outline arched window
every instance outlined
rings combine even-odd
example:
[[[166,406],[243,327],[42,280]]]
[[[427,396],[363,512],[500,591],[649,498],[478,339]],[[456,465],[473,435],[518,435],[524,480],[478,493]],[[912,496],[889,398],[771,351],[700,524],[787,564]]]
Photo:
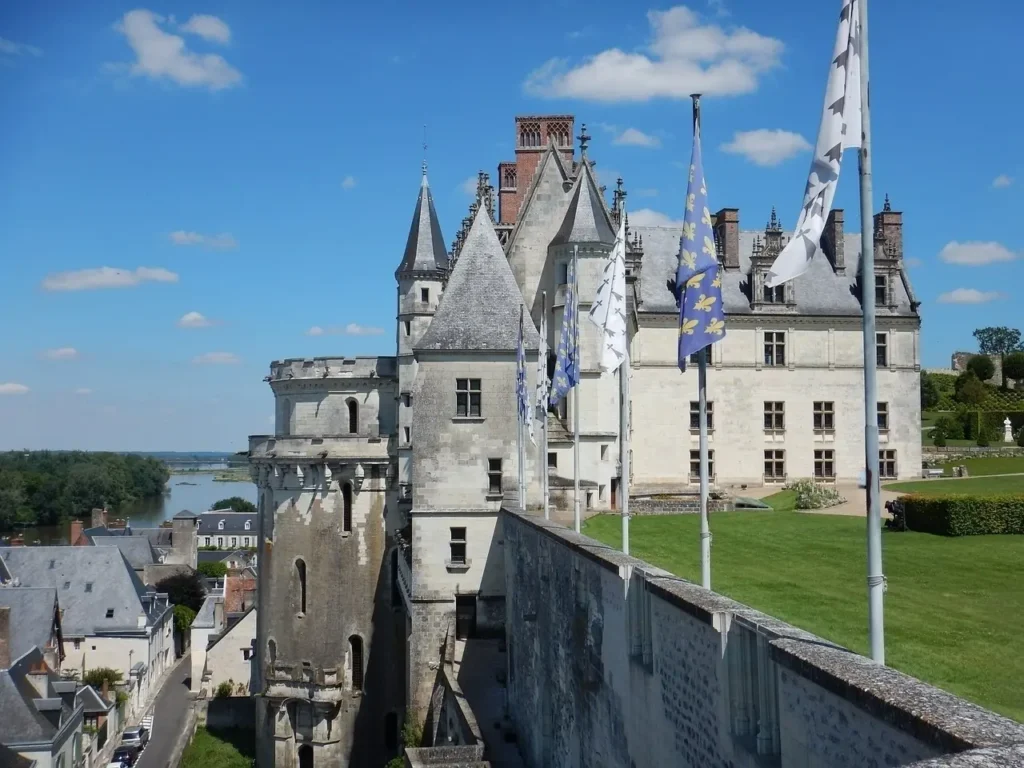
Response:
[[[360,692],[363,688],[364,675],[363,662],[363,644],[362,639],[359,635],[354,635],[349,638],[350,648],[350,656],[352,679],[352,689]]]
[[[355,400],[349,399],[347,402],[348,414],[348,430],[350,434],[358,434],[358,405]]]
[[[299,768],[314,768],[314,761],[313,750],[311,746],[306,743],[298,748],[298,760]]]
[[[305,614],[307,605],[307,594],[306,565],[302,559],[297,559],[295,563],[298,585],[300,612]]]
[[[252,521],[246,520],[244,524],[244,528],[246,531],[251,530],[251,522]]]
[[[342,488],[343,512],[343,532],[350,533],[352,529],[352,487],[350,483],[345,483]]]

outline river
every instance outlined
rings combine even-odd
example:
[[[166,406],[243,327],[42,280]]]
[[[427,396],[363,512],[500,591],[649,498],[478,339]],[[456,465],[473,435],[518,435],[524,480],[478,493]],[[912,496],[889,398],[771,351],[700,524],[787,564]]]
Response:
[[[133,527],[156,527],[179,512],[186,509],[198,513],[209,510],[215,501],[237,495],[254,503],[257,499],[256,486],[251,482],[222,482],[214,480],[215,472],[205,471],[171,475],[165,496],[158,498],[143,499],[128,504],[118,510],[111,510],[111,516],[127,519]],[[39,543],[56,545],[69,543],[69,523],[62,526],[29,527],[19,531],[27,544]],[[210,469],[224,469],[224,464]],[[84,519],[87,528],[90,524],[89,519]]]

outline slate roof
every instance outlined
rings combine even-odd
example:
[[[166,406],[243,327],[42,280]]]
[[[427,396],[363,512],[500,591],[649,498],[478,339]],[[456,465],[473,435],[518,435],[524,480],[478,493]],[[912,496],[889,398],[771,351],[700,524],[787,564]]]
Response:
[[[414,349],[443,351],[488,350],[515,351],[518,341],[518,325],[523,298],[485,206],[481,206],[474,218],[433,319]],[[527,310],[523,343],[527,349],[536,350],[539,344],[539,336]]]
[[[88,636],[107,631],[138,631],[138,616],[146,612],[142,599],[147,589],[116,546],[72,547],[66,546],[0,547],[0,555],[23,587],[55,588],[63,611],[62,629],[65,636]],[[107,618],[108,609],[113,609],[113,617]]]
[[[434,206],[425,170],[424,170],[405,250],[402,261],[396,273],[411,271],[447,271],[449,259],[436,212]]]
[[[862,312],[859,299],[854,291],[859,270],[861,239],[859,233],[844,233],[845,274],[838,275],[822,251],[816,255],[806,273],[794,280],[796,309],[782,314],[828,316],[860,316]],[[630,229],[642,237],[644,250],[642,270],[639,313],[677,312],[675,298],[667,283],[670,279],[674,282],[681,229],[673,227],[634,226]],[[765,233],[757,231],[740,231],[739,236],[740,270],[723,270],[723,302],[728,315],[768,315],[776,313],[751,309],[750,259],[755,237]],[[895,316],[916,316],[904,280],[897,280],[895,285],[897,305]],[[884,308],[879,308],[879,317],[890,313]]]
[[[198,534],[203,535],[246,534],[253,535],[257,533],[257,513],[241,513],[228,510],[212,510],[199,516]],[[219,530],[218,525],[223,520],[224,528]],[[250,526],[249,530],[245,530],[245,524],[248,520]]]
[[[134,535],[136,536],[98,536],[92,537],[92,541],[95,546],[116,546],[121,552],[133,569],[140,569],[147,565],[158,563],[158,557],[148,537]]]
[[[201,550],[197,552],[197,564],[205,562],[225,562],[231,559],[234,559],[244,563],[248,563],[251,555],[244,550],[237,549],[233,550],[219,550],[215,551]]]
[[[181,511],[175,515],[172,519],[194,519],[198,517],[197,514],[186,509]]]
[[[57,608],[57,589],[48,588],[7,587],[0,590],[0,607],[10,607],[9,625],[10,629],[10,657],[15,660],[34,648],[46,649],[54,634],[55,613]]]
[[[35,649],[18,658],[9,669],[0,671],[0,742],[10,745],[45,742],[49,742],[59,733],[61,725],[65,724],[74,714],[74,710],[63,702],[54,687],[57,677],[46,665],[41,651]],[[39,669],[40,665],[48,671],[46,696],[41,696],[25,676],[32,670]],[[42,714],[41,709],[60,712],[56,724],[48,717]]]
[[[614,245],[616,234],[589,163],[584,160],[566,213],[560,228],[551,242],[552,245],[595,243]]]
[[[7,768],[35,768],[37,761],[22,756],[16,753],[12,750],[0,744],[0,766]]]
[[[84,714],[95,715],[107,714],[113,706],[113,703],[108,703],[92,686],[84,685],[76,690],[76,702],[84,705]]]
[[[216,605],[218,602],[223,603],[223,597],[216,595],[207,595],[200,609],[193,620],[191,626],[195,628],[204,628],[217,629],[216,614]]]

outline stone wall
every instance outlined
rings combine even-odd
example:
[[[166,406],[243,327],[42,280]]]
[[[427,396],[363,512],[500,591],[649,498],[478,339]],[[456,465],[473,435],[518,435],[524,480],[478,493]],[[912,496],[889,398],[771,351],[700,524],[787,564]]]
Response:
[[[544,520],[504,510],[503,515],[509,667],[508,707],[527,766],[654,766],[761,765],[838,766],[904,765],[974,748],[1000,747],[1024,741],[1023,726],[923,683]]]

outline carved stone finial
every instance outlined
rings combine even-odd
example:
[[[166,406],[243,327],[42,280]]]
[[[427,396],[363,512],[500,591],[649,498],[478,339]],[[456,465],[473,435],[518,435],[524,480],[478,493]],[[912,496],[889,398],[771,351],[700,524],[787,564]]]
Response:
[[[781,223],[777,215],[775,207],[773,205],[769,221],[766,227],[766,231],[781,231]]]
[[[580,149],[581,157],[586,157],[587,147],[588,142],[593,138],[587,133],[586,127],[586,123],[581,123],[581,133],[577,137],[580,143]]]
[[[890,200],[888,194],[886,193],[884,198],[883,211],[886,212],[891,212],[892,208],[891,207]]]

